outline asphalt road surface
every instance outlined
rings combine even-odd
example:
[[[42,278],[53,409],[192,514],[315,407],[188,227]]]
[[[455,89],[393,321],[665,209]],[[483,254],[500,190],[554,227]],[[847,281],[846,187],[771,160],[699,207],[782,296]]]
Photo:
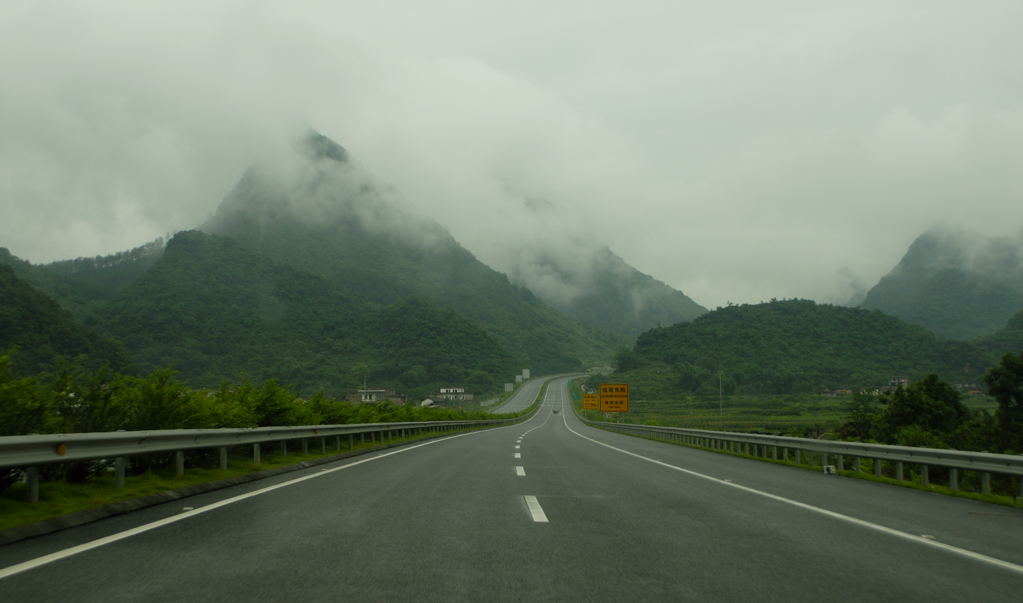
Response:
[[[547,378],[543,377],[529,380],[520,385],[510,398],[499,406],[488,410],[492,412],[510,413],[524,410],[532,404]]]
[[[0,548],[0,601],[222,601],[335,600],[773,601],[1020,601],[1023,596],[1023,513],[1013,509],[657,443],[585,427],[571,412],[564,379],[549,387],[544,405],[532,419],[520,425],[414,444],[179,501]]]

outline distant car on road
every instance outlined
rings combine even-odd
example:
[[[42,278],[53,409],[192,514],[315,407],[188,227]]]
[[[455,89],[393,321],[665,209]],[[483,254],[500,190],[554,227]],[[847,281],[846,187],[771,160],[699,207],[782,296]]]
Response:
[[[554,408],[553,411],[554,415],[555,414],[559,413],[560,409],[558,408]]]

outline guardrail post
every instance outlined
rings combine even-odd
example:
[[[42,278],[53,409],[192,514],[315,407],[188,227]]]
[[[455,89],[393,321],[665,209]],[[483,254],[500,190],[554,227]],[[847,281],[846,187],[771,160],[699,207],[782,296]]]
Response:
[[[175,451],[175,477],[179,478],[183,477],[184,471],[184,452],[179,450],[180,451]]]
[[[354,448],[354,436],[353,434],[349,434],[348,439],[348,446],[349,450],[353,450]]]
[[[327,445],[326,444],[326,440],[325,436],[320,438],[321,448],[321,454],[325,454],[326,452]]]
[[[881,459],[874,458],[873,461],[874,464],[873,471],[875,477],[882,477],[882,466]]]
[[[921,474],[921,481],[922,485],[926,487],[929,486],[929,466],[925,464],[920,466]]]
[[[949,488],[954,491],[958,490],[958,469],[953,467],[949,471]]]
[[[836,455],[837,457],[837,470],[840,471],[844,471],[844,455],[838,454],[840,455]]]
[[[302,438],[301,442],[302,446],[302,454],[307,456],[308,452],[308,439],[306,438]]]
[[[903,481],[903,461],[896,461],[895,476],[896,481]]]
[[[360,443],[365,443],[365,432],[360,432]]]
[[[801,464],[801,450],[797,448],[793,448],[795,449],[792,449],[794,463],[798,465]]]
[[[227,447],[219,447],[219,465],[220,469],[227,469],[228,463],[228,452]]]
[[[256,442],[253,446],[253,463],[258,466],[261,462],[260,453],[260,444]]]
[[[283,456],[287,456],[288,452],[287,440],[282,440],[281,443],[281,455]]]
[[[341,439],[340,435],[336,435],[338,436],[335,436],[335,442],[336,450],[339,451],[341,450]]]
[[[861,472],[861,457],[859,456],[855,456],[853,462],[853,471],[858,472],[856,473]]]
[[[125,457],[117,457],[115,460],[115,483],[117,489],[123,489],[125,484],[125,469],[126,461]]]
[[[772,453],[772,459],[774,460],[778,460],[778,448],[777,446],[773,446],[771,447]]]
[[[35,503],[39,502],[39,473],[37,467],[29,467],[26,470],[27,501],[31,503]]]
[[[990,478],[991,477],[989,472],[983,472],[981,476],[982,478],[982,488],[981,492],[985,495],[990,495],[991,491]]]

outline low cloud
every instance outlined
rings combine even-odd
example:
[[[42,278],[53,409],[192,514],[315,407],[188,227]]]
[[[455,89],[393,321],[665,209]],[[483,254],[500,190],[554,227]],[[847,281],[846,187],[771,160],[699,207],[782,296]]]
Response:
[[[341,143],[380,180],[394,184],[408,211],[432,218],[493,267],[548,282],[533,255],[550,252],[569,262],[585,247],[606,245],[639,269],[682,290],[707,307],[779,297],[810,297],[830,302],[889,271],[917,235],[935,223],[951,222],[995,237],[1017,232],[1023,223],[1023,189],[1016,159],[1023,136],[1023,109],[1017,61],[1023,47],[1014,27],[1023,17],[1020,3],[863,2],[841,8],[808,2],[725,2],[706,7],[652,1],[627,8],[568,1],[555,8],[535,3],[452,2],[429,10],[400,3],[309,2],[289,5],[243,2],[151,4],[95,1],[59,3],[9,2],[0,7],[0,62],[6,90],[0,97],[0,245],[36,262],[118,251],[205,221],[250,164],[278,161],[289,140],[310,125]],[[536,199],[545,201],[541,211],[527,209]]]

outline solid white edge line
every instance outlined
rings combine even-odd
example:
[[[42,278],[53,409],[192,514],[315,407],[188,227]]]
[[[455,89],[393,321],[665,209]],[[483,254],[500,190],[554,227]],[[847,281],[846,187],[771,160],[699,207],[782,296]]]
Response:
[[[530,495],[525,495],[524,498],[525,502],[534,522],[539,523],[549,523],[548,519],[537,499],[536,496]]]
[[[913,542],[936,548],[991,565],[1023,575],[1023,565],[1021,565],[932,540],[812,505],[703,474],[654,459],[604,443],[584,435],[571,428],[563,416],[564,426],[576,436],[618,452],[667,468],[729,487],[757,495],[846,522]]]
[[[525,472],[524,467],[520,466],[516,466],[515,469],[516,475],[520,477],[524,477],[525,476]]]
[[[461,437],[483,433],[491,430],[483,430],[454,435],[417,444],[366,458],[283,482],[242,494],[140,526],[91,541],[0,569],[0,580],[35,568],[91,550],[167,525],[250,498],[282,488],[366,463],[426,446]]]

